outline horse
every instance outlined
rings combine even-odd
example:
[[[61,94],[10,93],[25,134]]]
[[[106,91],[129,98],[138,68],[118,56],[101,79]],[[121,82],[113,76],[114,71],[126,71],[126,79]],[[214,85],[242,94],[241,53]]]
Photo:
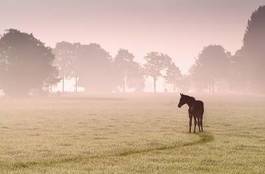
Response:
[[[178,106],[180,108],[185,104],[187,104],[189,108],[188,110],[189,116],[189,132],[191,133],[192,120],[192,116],[194,119],[194,133],[196,133],[196,126],[198,123],[199,131],[199,132],[203,132],[203,119],[204,107],[204,103],[202,101],[198,100],[197,100],[193,97],[180,93],[181,98],[180,99]]]

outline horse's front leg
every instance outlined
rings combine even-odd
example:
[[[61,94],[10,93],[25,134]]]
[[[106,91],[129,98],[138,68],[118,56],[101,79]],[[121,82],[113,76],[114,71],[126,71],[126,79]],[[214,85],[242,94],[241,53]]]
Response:
[[[189,113],[189,133],[191,133],[192,121],[192,115],[193,114]]]
[[[196,133],[196,129],[197,121],[196,117],[194,117],[194,133]]]

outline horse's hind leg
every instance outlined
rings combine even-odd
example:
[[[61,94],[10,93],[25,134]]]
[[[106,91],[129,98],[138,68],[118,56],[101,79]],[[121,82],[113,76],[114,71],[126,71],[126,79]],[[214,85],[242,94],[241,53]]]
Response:
[[[201,131],[203,132],[202,119],[203,118],[200,119]]]
[[[198,124],[199,132],[201,132],[201,120],[202,119],[198,118]]]

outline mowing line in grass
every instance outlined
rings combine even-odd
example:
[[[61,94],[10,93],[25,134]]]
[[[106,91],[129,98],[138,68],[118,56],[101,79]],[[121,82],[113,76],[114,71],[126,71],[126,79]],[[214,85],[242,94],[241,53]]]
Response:
[[[60,159],[54,160],[41,161],[25,162],[7,163],[3,161],[0,162],[0,166],[3,167],[15,170],[15,169],[28,168],[36,166],[50,166],[58,164],[66,163],[71,162],[79,162],[84,160],[97,159],[113,157],[125,157],[136,154],[143,154],[155,151],[160,151],[173,149],[183,147],[198,145],[203,144],[210,142],[214,140],[214,136],[212,134],[208,133],[198,133],[200,134],[195,134],[199,136],[199,140],[194,141],[189,143],[180,144],[176,143],[172,145],[167,146],[163,146],[155,148],[146,149],[138,150],[132,150],[114,154],[106,155],[97,155],[88,157],[80,156],[73,157]]]

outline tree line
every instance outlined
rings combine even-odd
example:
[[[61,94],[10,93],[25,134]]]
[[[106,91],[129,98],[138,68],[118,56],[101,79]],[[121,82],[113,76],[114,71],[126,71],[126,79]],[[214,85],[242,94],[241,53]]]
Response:
[[[135,61],[135,56],[128,49],[121,49],[113,57],[97,43],[86,44],[65,42],[58,42],[54,48],[47,47],[44,43],[37,39],[31,34],[14,29],[9,29],[0,37],[0,87],[6,95],[15,96],[39,93],[46,93],[51,91],[51,87],[61,82],[62,84],[62,92],[65,92],[65,79],[74,79],[75,83],[75,90],[77,93],[79,86],[84,87],[87,92],[95,93],[98,92],[126,92],[127,90],[138,91],[143,91],[145,87],[145,82],[147,78],[152,78],[154,92],[157,92],[157,82],[159,78],[164,78],[167,84],[175,91],[195,91],[212,93],[227,91],[255,92],[264,93],[265,76],[264,78],[265,54],[265,6],[262,6],[253,12],[248,22],[243,41],[242,47],[233,55],[220,45],[211,45],[204,47],[196,59],[194,65],[191,67],[188,75],[183,75],[170,56],[164,53],[156,52],[148,52],[144,58],[145,62],[141,64]]]

